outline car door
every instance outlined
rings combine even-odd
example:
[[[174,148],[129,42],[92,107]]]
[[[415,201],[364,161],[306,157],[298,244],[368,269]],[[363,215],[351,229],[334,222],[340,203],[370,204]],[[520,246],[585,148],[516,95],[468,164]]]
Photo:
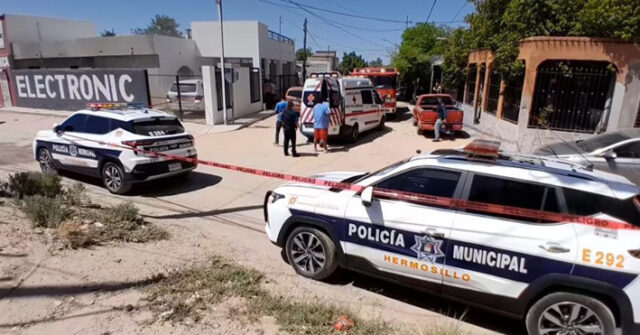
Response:
[[[360,114],[361,125],[363,125],[362,130],[366,130],[370,129],[374,127],[378,124],[378,112],[375,106],[371,89],[361,89],[362,106],[363,104],[361,115]]]
[[[345,252],[357,260],[367,261],[349,263],[355,267],[365,264],[364,270],[372,270],[365,266],[372,265],[375,269],[393,275],[416,279],[430,283],[425,285],[440,290],[443,276],[462,278],[463,274],[447,271],[443,266],[445,253],[455,211],[447,208],[431,206],[383,197],[375,196],[370,205],[364,204],[357,193],[350,199],[345,212]],[[462,191],[462,172],[434,167],[415,167],[403,170],[371,185],[378,188],[417,193],[434,196],[453,197]]]
[[[52,138],[49,147],[52,154],[52,158],[57,161],[65,167],[76,168],[81,166],[81,163],[75,158],[74,154],[77,154],[76,147],[71,143],[78,140],[73,137],[82,137],[84,134],[84,130],[88,114],[76,114],[70,117],[57,127],[62,133]]]
[[[466,210],[457,212],[454,219],[449,248],[445,262],[446,266],[454,271],[467,271],[470,276],[469,280],[463,281],[444,280],[445,294],[460,298],[468,299],[474,296],[469,290],[496,297],[517,298],[529,284],[545,275],[554,274],[570,274],[577,255],[577,239],[573,224],[551,223],[541,220],[530,220],[497,213],[493,214]],[[472,174],[466,183],[462,198],[472,201],[545,211],[560,212],[559,188],[503,177],[478,174]],[[484,304],[500,304],[500,299],[483,301]]]

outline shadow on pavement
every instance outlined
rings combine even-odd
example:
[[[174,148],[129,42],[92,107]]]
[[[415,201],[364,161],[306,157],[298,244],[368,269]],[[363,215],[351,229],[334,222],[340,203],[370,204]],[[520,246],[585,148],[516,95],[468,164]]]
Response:
[[[252,205],[250,206],[243,206],[239,207],[218,209],[207,211],[201,211],[184,213],[180,213],[164,215],[142,215],[143,217],[155,219],[180,219],[198,217],[204,217],[239,212],[259,209],[263,209],[263,205]]]
[[[220,176],[193,171],[187,175],[171,177],[159,181],[144,182],[135,184],[131,192],[123,196],[139,196],[152,197],[167,196],[190,192],[198,190],[218,184],[222,179]],[[99,178],[94,177],[74,172],[58,170],[59,175],[80,182],[89,184],[100,187],[104,189],[104,186]]]
[[[127,282],[112,282],[85,284],[73,285],[47,286],[23,286],[15,288],[0,288],[0,297],[8,297],[13,299],[18,298],[26,298],[40,296],[46,296],[50,297],[57,296],[65,296],[83,294],[95,292],[110,292],[139,287],[159,282],[165,277],[157,276],[142,280]]]
[[[494,331],[507,334],[518,335],[526,335],[526,330],[523,321],[510,318],[452,301],[440,296],[427,293],[397,284],[392,283],[361,274],[346,270],[340,270],[338,275],[331,279],[328,283],[336,285],[346,285],[350,284],[354,286],[389,298],[407,303],[415,306],[424,309],[453,318],[460,319],[464,322]]]
[[[329,152],[347,152],[351,149],[361,145],[367,144],[373,141],[377,138],[389,133],[393,130],[387,126],[382,130],[374,129],[361,133],[359,139],[355,143],[351,143],[346,140],[342,139],[329,139]]]

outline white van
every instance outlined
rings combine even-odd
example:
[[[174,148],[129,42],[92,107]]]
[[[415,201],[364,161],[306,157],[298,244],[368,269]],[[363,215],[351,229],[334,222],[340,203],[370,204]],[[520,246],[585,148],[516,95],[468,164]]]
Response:
[[[385,114],[380,98],[369,78],[353,77],[344,77],[338,72],[323,72],[321,73],[311,73],[309,78],[305,82],[303,87],[302,102],[300,110],[300,130],[307,137],[312,139],[314,135],[313,105],[328,101],[331,111],[328,135],[332,137],[343,136],[354,142],[358,139],[360,132],[376,128],[382,130],[385,122]]]
[[[204,91],[202,79],[190,79],[188,80],[180,80],[179,85],[175,81],[167,93],[166,100],[172,111],[178,111],[181,107],[183,111],[204,111],[205,107],[204,102]],[[178,88],[180,91],[180,105],[178,102]]]

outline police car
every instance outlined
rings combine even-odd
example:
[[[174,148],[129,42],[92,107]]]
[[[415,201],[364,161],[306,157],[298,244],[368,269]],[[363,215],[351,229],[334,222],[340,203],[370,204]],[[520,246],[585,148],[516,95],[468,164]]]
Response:
[[[371,173],[339,172],[320,174],[315,178],[351,183],[365,187],[361,192],[290,182],[267,193],[264,207],[267,238],[284,249],[290,264],[299,275],[318,280],[326,279],[340,266],[428,291],[517,318],[524,318],[529,334],[614,334],[616,328],[621,328],[624,334],[640,334],[640,230],[610,230],[583,224],[547,221],[542,218],[525,219],[498,212],[494,214],[429,205],[382,196],[372,190],[378,188],[552,212],[574,214],[623,221],[636,226],[640,225],[640,190],[623,177],[586,169],[574,163],[534,156],[509,155],[480,143],[473,143],[464,151],[449,150],[443,154],[422,154]]]
[[[44,173],[54,173],[58,170],[68,170],[101,178],[105,186],[111,193],[123,194],[129,191],[133,183],[186,174],[195,168],[197,164],[160,157],[154,157],[128,149],[108,145],[109,143],[151,151],[193,158],[197,157],[193,136],[189,135],[175,116],[140,106],[123,104],[105,104],[95,103],[73,114],[50,130],[44,130],[37,133],[33,142],[33,150],[35,157]]]

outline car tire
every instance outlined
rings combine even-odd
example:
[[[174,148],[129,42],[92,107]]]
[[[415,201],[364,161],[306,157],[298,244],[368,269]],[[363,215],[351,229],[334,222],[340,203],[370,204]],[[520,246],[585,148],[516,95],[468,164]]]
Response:
[[[423,134],[423,130],[418,127],[416,129],[417,136],[418,135],[422,136]]]
[[[380,122],[377,128],[377,130],[380,130],[381,131],[385,129],[386,116],[383,115],[381,118]]]
[[[337,255],[335,244],[327,234],[322,231],[312,227],[302,226],[294,229],[288,236],[285,246],[285,251],[289,262],[296,272],[302,276],[316,280],[323,280],[334,274],[338,266]]]
[[[414,116],[413,121],[413,126],[418,126],[418,123],[416,118]]]
[[[357,141],[359,137],[359,128],[357,122],[351,129],[351,131],[349,135],[349,138],[350,142],[354,143],[357,142]]]
[[[106,162],[102,167],[101,173],[102,179],[104,185],[110,193],[117,194],[125,194],[131,190],[133,184],[125,182],[125,175],[124,170],[121,165],[117,164],[113,162]]]
[[[44,148],[40,148],[38,151],[38,162],[40,166],[42,173],[52,175],[57,174],[57,170],[54,164],[52,155],[50,151],[48,149]]]
[[[603,303],[599,300],[588,296],[566,292],[557,292],[545,296],[537,301],[528,311],[526,315],[526,327],[529,335],[540,335],[548,333],[540,331],[549,327],[558,328],[558,331],[575,329],[581,326],[598,326],[601,330],[601,334],[607,335],[611,335],[615,334],[615,319],[610,309]],[[585,317],[588,312],[592,312],[591,316]]]

